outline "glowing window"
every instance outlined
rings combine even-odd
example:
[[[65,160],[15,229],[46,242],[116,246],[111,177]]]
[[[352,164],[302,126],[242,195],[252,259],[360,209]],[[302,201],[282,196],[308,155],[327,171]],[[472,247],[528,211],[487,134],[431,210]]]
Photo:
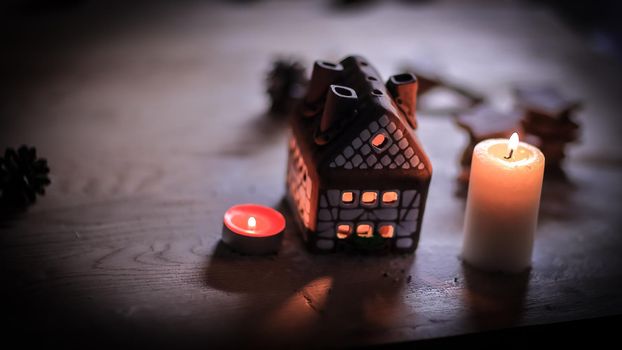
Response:
[[[375,192],[363,192],[361,199],[362,203],[366,205],[372,205],[376,203],[378,194]]]
[[[380,133],[371,138],[371,145],[378,149],[382,149],[387,143],[387,138],[384,134]]]
[[[374,236],[373,235],[373,228],[371,225],[367,224],[361,224],[357,226],[356,233],[359,237],[366,237],[366,238]]]
[[[344,239],[348,237],[351,233],[351,226],[347,224],[341,224],[337,226],[337,233],[336,231],[337,238],[342,239]]]
[[[394,235],[394,229],[393,225],[383,225],[379,227],[378,231],[381,237],[386,238],[392,238]]]
[[[350,191],[344,191],[342,194],[342,202],[345,204],[349,204],[353,203],[354,199],[354,193]]]
[[[395,204],[398,200],[398,196],[397,192],[393,191],[386,191],[388,192],[384,192],[382,196],[382,202],[385,204]]]

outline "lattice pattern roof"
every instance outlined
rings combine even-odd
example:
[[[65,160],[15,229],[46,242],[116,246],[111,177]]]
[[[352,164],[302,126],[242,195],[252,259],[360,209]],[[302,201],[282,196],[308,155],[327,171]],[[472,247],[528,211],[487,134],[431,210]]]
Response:
[[[329,166],[333,168],[356,169],[395,169],[399,168],[404,169],[416,168],[421,170],[425,168],[425,165],[415,151],[405,134],[408,130],[399,127],[385,115],[376,121],[372,121],[363,131],[330,162]],[[378,135],[384,135],[384,142],[379,148],[371,144],[371,140]]]

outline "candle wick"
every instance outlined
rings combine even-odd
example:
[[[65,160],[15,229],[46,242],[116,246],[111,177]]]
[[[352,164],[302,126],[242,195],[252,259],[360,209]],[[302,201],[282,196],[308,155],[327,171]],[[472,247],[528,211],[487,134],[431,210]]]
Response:
[[[512,157],[514,150],[512,149],[511,148],[509,154],[506,158],[505,156],[504,159],[510,159]]]

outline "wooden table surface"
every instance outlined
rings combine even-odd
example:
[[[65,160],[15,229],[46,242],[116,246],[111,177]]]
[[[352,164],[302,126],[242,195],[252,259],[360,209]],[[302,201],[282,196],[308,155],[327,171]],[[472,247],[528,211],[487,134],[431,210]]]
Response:
[[[325,3],[261,1],[248,4],[189,2],[173,5],[159,2],[126,6],[93,2],[67,12],[11,17],[2,21],[1,64],[0,146],[35,144],[51,165],[53,182],[46,197],[24,215],[4,217],[0,224],[2,296],[11,331],[48,336],[92,335],[93,339],[238,347],[254,345],[309,347],[382,344],[464,334],[486,330],[542,324],[622,314],[622,165],[619,116],[622,66],[585,37],[574,32],[546,8],[520,2],[442,1],[411,5],[394,1],[349,11],[333,10]],[[280,207],[284,192],[286,126],[262,115],[267,108],[263,77],[273,57],[293,53],[309,62],[317,58],[334,60],[351,53],[363,54],[388,78],[405,61],[433,62],[447,77],[485,94],[498,108],[510,108],[513,83],[551,84],[582,101],[582,142],[571,147],[566,164],[569,182],[549,181],[545,184],[531,272],[520,276],[487,275],[464,267],[459,260],[465,199],[455,194],[459,154],[468,140],[446,113],[421,112],[419,134],[435,168],[417,254],[401,256],[311,255],[305,251],[290,218],[282,250],[274,257],[246,257],[231,252],[219,242],[223,212],[234,203],[253,202]],[[448,99],[439,93],[428,98],[428,107]]]

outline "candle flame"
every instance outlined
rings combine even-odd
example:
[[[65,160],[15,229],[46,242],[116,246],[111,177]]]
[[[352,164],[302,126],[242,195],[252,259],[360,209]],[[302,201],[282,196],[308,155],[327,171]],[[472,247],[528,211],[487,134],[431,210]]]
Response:
[[[508,147],[508,152],[512,152],[513,153],[517,149],[519,141],[519,137],[518,133],[514,132],[511,136],[509,140]]]
[[[247,225],[250,230],[254,230],[256,226],[256,221],[255,217],[252,216],[248,218]]]

